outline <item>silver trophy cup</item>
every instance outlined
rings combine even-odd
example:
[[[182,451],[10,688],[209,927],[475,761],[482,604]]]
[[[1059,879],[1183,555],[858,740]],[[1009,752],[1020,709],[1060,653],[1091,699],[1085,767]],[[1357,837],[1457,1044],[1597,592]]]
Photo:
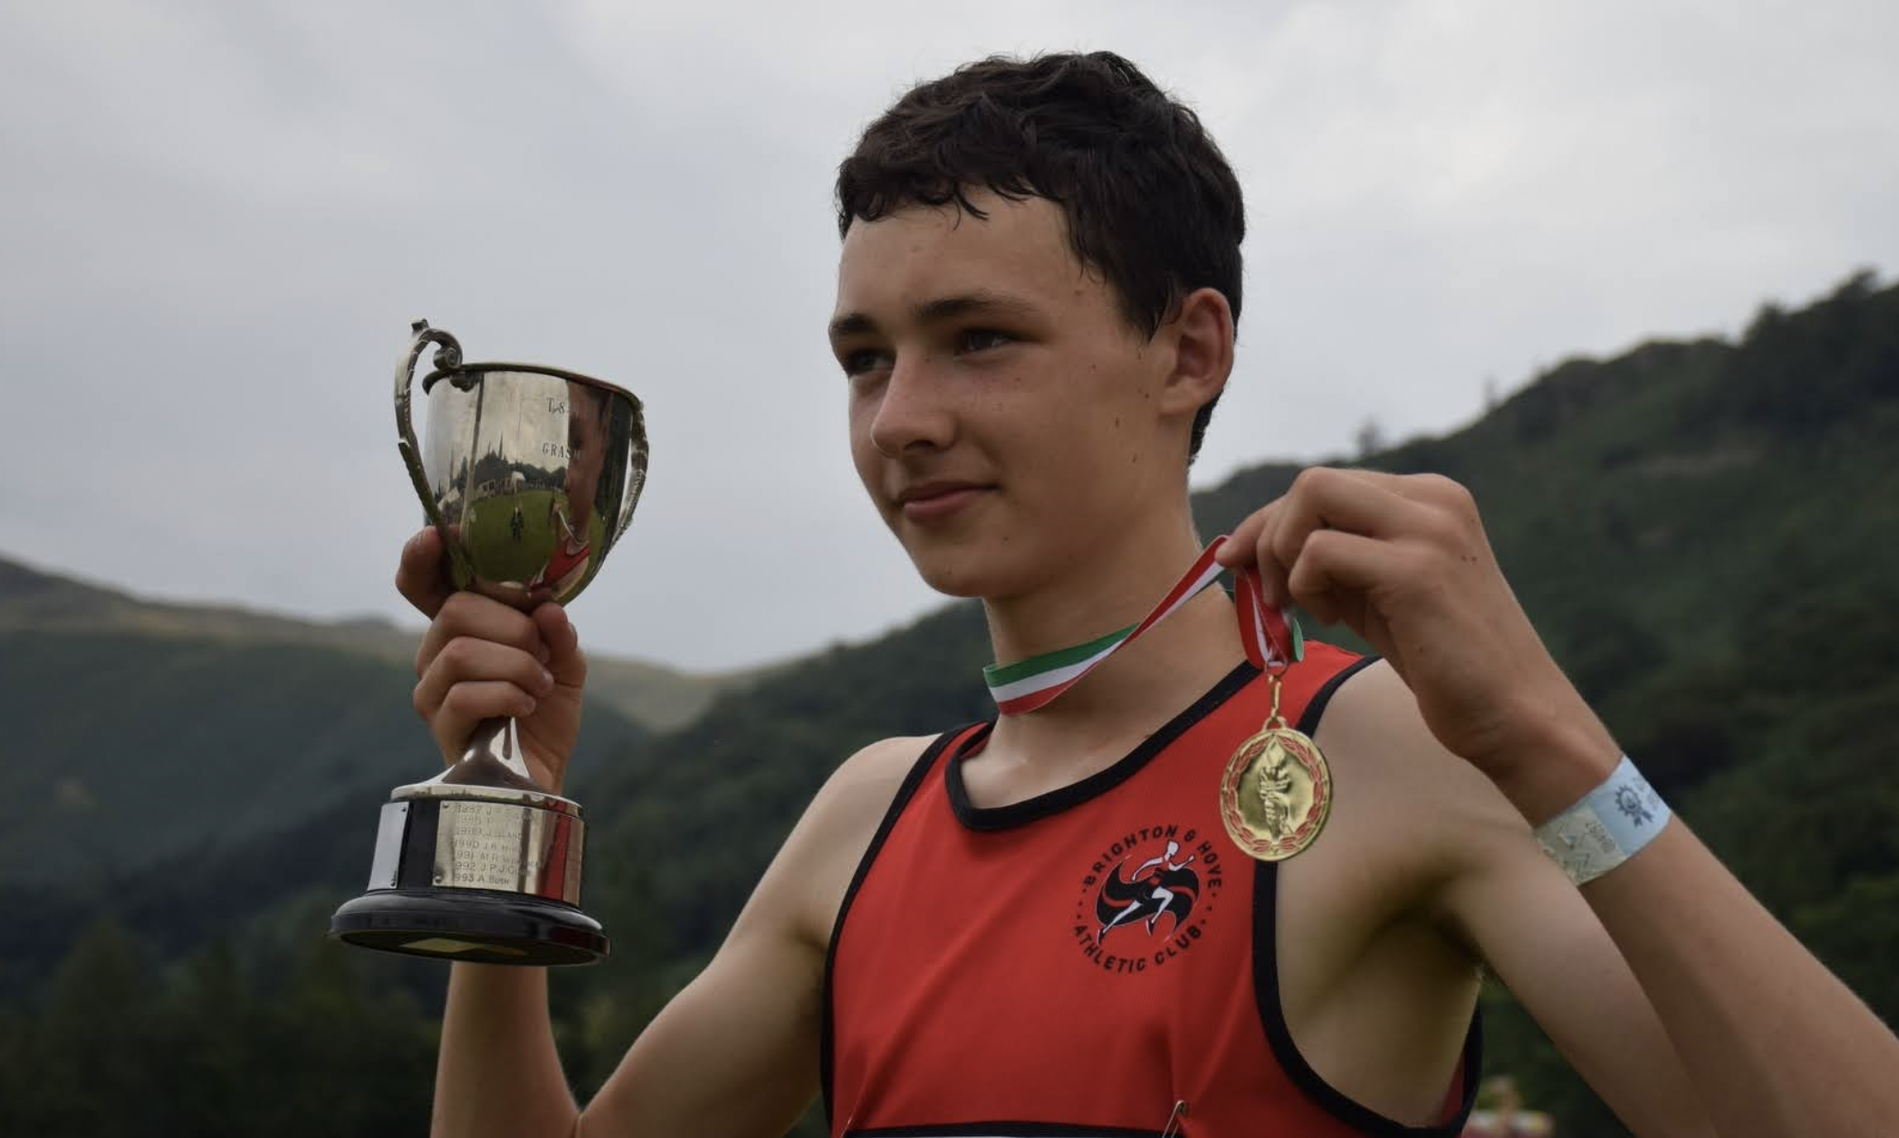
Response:
[[[444,538],[453,584],[526,610],[548,601],[566,603],[583,591],[625,531],[644,486],[648,453],[641,402],[628,391],[596,379],[552,368],[512,363],[462,363],[458,341],[421,321],[398,363],[394,390],[399,449],[427,516]],[[538,786],[524,762],[514,719],[481,722],[461,759],[435,778],[396,788],[383,807],[367,892],[336,910],[329,935],[363,947],[483,963],[550,965],[589,963],[606,954],[609,943],[599,923],[579,909],[585,829],[580,804]],[[420,381],[428,402],[425,442],[418,446],[410,415],[414,368],[429,345],[436,346],[432,371]]]

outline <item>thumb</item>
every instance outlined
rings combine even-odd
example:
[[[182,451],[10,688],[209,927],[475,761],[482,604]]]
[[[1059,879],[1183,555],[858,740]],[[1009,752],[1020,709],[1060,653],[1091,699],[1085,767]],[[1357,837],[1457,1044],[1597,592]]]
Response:
[[[577,630],[561,605],[549,602],[539,606],[530,614],[543,643],[548,649],[549,657],[544,663],[559,684],[579,687],[586,678],[587,667],[585,657],[581,650]]]
[[[1252,513],[1235,527],[1215,556],[1216,562],[1230,569],[1257,563],[1257,546],[1276,505],[1276,501]]]

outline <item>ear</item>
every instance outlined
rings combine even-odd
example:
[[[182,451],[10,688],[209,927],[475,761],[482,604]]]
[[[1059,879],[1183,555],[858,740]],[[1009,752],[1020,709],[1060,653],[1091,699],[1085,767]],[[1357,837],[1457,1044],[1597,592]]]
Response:
[[[1230,305],[1222,292],[1205,286],[1188,294],[1181,302],[1176,317],[1163,327],[1158,335],[1172,346],[1172,367],[1162,383],[1160,409],[1162,413],[1191,416],[1220,395],[1229,377],[1233,362],[1235,334]]]

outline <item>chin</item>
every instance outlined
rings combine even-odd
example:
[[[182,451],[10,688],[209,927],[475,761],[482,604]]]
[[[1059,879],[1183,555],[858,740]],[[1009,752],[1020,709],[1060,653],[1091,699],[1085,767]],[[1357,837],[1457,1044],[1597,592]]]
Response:
[[[936,591],[950,597],[982,599],[1013,595],[1027,591],[1036,576],[1033,554],[1016,543],[924,541],[904,541],[905,548],[923,582]]]

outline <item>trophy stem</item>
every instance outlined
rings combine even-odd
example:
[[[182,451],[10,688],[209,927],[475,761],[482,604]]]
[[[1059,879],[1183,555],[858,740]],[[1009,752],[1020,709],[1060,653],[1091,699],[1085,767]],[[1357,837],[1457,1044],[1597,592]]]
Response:
[[[478,725],[460,759],[434,781],[444,784],[486,786],[550,793],[537,783],[526,765],[520,742],[518,723],[514,718],[496,718],[483,719]]]

